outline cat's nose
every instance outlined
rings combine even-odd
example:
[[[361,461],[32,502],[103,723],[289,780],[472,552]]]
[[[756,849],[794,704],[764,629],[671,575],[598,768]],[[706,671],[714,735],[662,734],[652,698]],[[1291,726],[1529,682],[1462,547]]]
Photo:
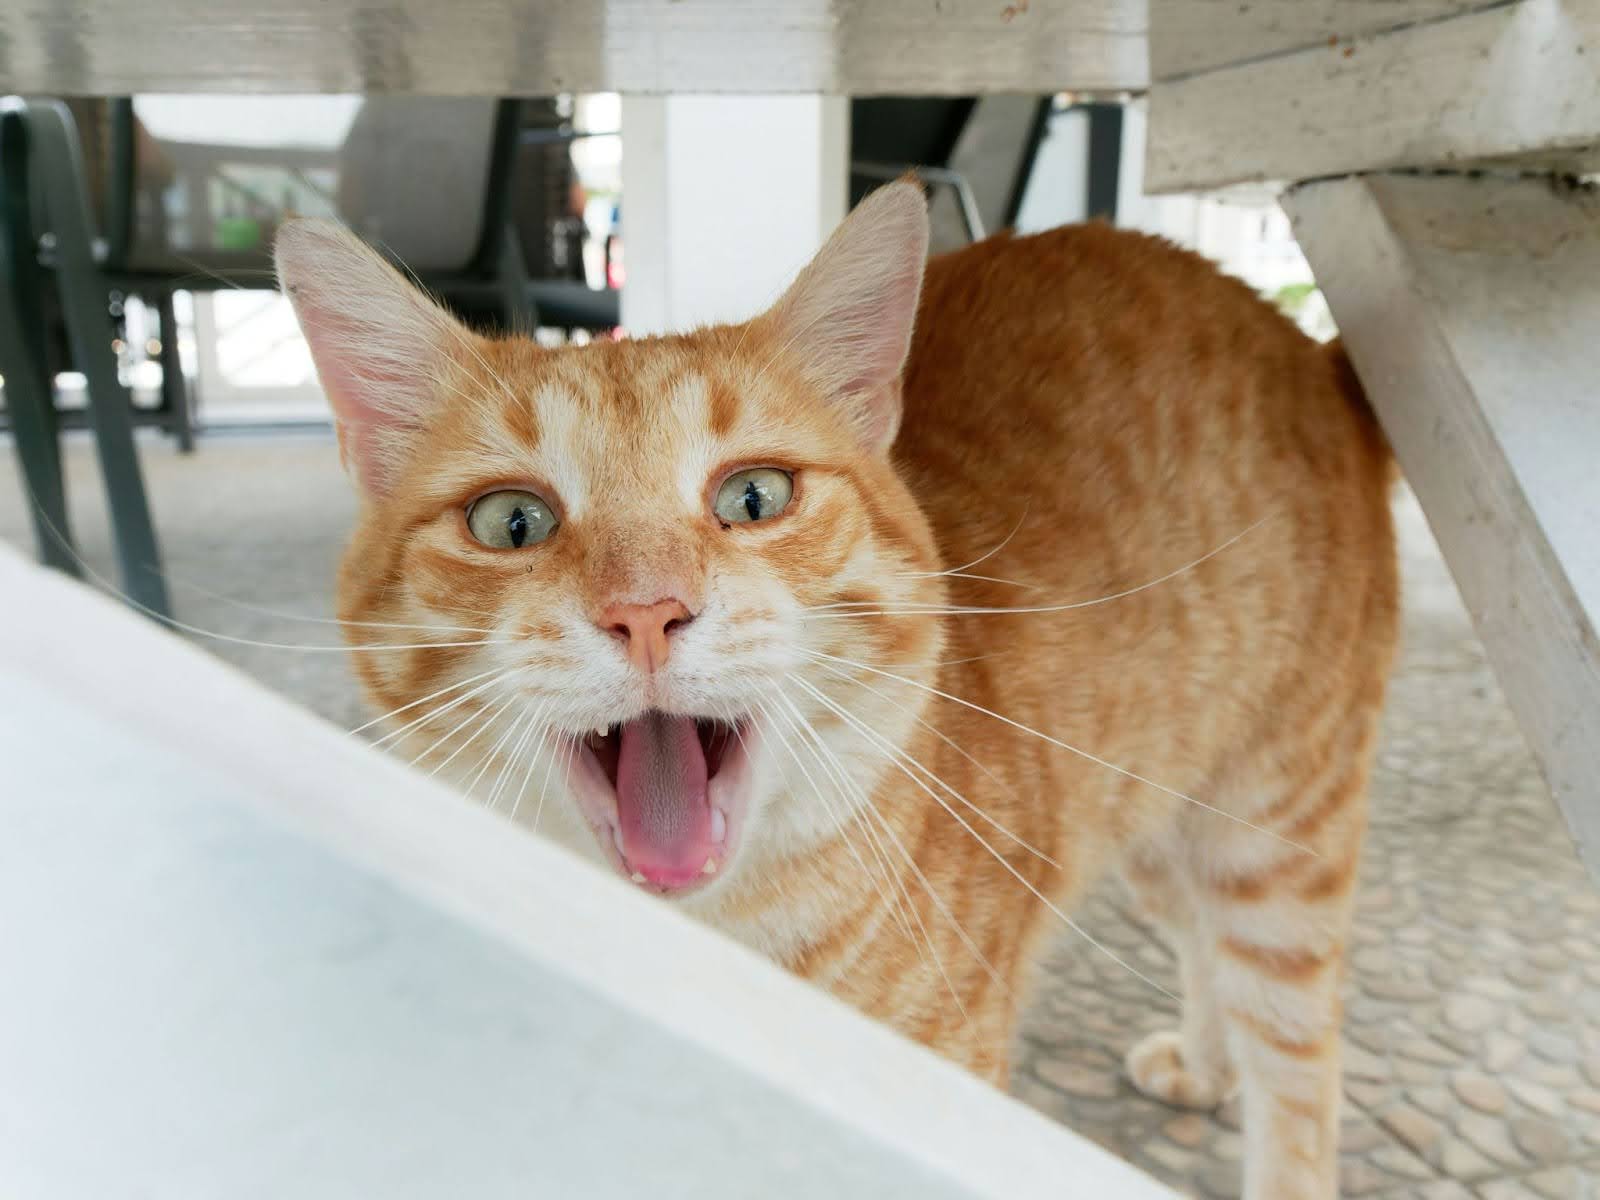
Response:
[[[693,615],[683,603],[669,597],[649,604],[617,604],[607,607],[596,620],[599,627],[622,643],[631,662],[640,670],[647,674],[654,673],[668,660],[670,635],[693,619]]]

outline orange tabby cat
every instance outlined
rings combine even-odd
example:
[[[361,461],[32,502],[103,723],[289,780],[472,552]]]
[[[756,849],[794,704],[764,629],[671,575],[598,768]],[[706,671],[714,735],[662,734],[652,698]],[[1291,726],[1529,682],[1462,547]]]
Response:
[[[1074,896],[1116,866],[1178,940],[1184,993],[1182,1028],[1135,1045],[1126,1066],[1142,1091],[1200,1108],[1243,1086],[1247,1196],[1283,1200],[1335,1193],[1341,963],[1364,815],[1364,788],[1397,624],[1387,448],[1342,357],[1314,344],[1237,282],[1164,242],[1096,225],[987,241],[926,264],[925,202],[915,186],[897,183],[866,199],[771,311],[741,326],[559,350],[469,333],[351,236],[330,224],[294,223],[278,239],[278,266],[316,360],[365,504],[340,580],[340,610],[366,690],[386,710],[400,751],[989,1078],[1002,1081],[1027,966]]]

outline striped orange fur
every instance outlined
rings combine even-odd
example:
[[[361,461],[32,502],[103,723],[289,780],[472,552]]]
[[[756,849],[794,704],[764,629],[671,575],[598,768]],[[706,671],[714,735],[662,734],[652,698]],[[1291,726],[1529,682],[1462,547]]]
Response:
[[[1242,285],[1167,243],[1097,225],[989,240],[926,264],[923,198],[902,183],[870,196],[774,310],[741,326],[559,350],[466,332],[342,230],[300,223],[280,240],[279,263],[341,423],[342,445],[365,502],[340,578],[340,608],[364,687],[389,720],[394,747],[578,852],[626,873],[634,854],[618,790],[608,809],[578,786],[589,760],[653,713],[729,722],[747,778],[698,884],[644,884],[903,1032],[1000,1083],[1030,962],[1085,887],[1116,870],[1177,941],[1184,994],[1181,1028],[1131,1047],[1126,1065],[1138,1087],[1175,1104],[1210,1106],[1242,1086],[1248,1197],[1290,1200],[1336,1193],[1339,988],[1377,719],[1396,637],[1397,589],[1385,443],[1340,352],[1314,344]],[[539,543],[495,550],[474,540],[472,502],[505,489],[543,499],[557,524]],[[784,472],[794,494],[772,519],[732,523],[716,510],[721,482],[752,466]],[[600,614],[670,603],[684,618],[655,633],[667,663],[644,675]]]

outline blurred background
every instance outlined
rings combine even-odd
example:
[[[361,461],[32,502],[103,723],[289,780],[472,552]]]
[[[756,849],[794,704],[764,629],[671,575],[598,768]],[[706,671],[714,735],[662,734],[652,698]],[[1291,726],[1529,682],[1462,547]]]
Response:
[[[140,424],[164,428],[180,443],[218,433],[327,424],[329,417],[286,302],[273,291],[268,254],[277,224],[290,215],[337,216],[391,253],[471,321],[533,329],[546,341],[580,340],[662,322],[630,311],[624,216],[632,143],[624,126],[621,96],[594,94],[505,101],[422,97],[157,95],[67,101],[82,148],[82,186],[90,203],[110,312],[118,323],[117,368]],[[1156,233],[1206,254],[1280,303],[1320,337],[1333,330],[1270,187],[1207,195],[1147,197],[1142,194],[1144,104],[1124,97],[991,95],[980,98],[877,98],[849,102],[849,199],[909,168],[920,170],[931,189],[936,252],[1008,226],[1027,233],[1093,216]],[[773,272],[753,282],[773,292],[810,252],[803,244],[765,255],[744,234],[760,224],[765,197],[716,194],[728,261]],[[54,401],[71,429],[87,403],[87,384],[60,329],[49,365]],[[722,280],[714,288],[735,296],[750,292],[746,281]]]

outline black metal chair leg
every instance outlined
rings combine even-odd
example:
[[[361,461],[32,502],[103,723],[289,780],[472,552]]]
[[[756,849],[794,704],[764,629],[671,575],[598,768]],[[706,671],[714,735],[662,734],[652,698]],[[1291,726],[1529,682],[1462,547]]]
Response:
[[[124,586],[130,599],[158,616],[170,616],[170,605],[135,444],[131,399],[118,377],[108,310],[109,290],[95,260],[88,204],[81,185],[83,174],[75,129],[67,110],[57,102],[30,102],[22,112],[27,120],[29,155],[34,172],[44,185],[49,226],[55,237],[56,272],[74,361],[87,380],[90,412],[115,535]]]
[[[1086,217],[1091,220],[1101,218],[1114,223],[1117,215],[1124,111],[1122,104],[1097,104],[1088,105],[1088,160],[1086,166]]]
[[[161,293],[157,302],[163,399],[180,452],[187,454],[195,450],[194,416],[187,382],[183,374],[178,344],[178,331],[174,308],[173,293],[168,290]]]
[[[45,564],[80,577],[82,569],[72,544],[60,451],[59,434],[48,373],[38,354],[42,339],[31,335],[21,314],[29,310],[25,300],[20,300],[12,279],[0,291],[0,363],[4,363],[5,395],[15,446],[35,534],[38,557]]]
[[[531,336],[536,328],[538,316],[537,307],[530,294],[529,279],[519,237],[515,229],[508,223],[503,235],[497,267],[497,284],[501,293],[503,331]]]
[[[25,127],[18,121],[0,121],[0,369],[4,372],[6,403],[40,561],[74,575],[80,575],[80,563],[73,549],[67,510],[58,429],[44,347],[41,286],[32,216]]]

